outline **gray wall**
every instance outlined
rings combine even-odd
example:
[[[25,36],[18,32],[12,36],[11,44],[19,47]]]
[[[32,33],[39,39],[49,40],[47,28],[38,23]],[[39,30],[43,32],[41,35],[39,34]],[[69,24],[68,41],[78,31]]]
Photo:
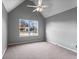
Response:
[[[7,24],[8,18],[7,13],[3,4],[2,5],[2,56],[4,54],[6,49],[7,49]]]
[[[44,41],[45,40],[44,37],[44,26],[45,28],[44,24],[44,20],[43,16],[39,13],[35,12],[36,13],[32,13],[33,9],[34,8],[29,8],[28,9],[27,4],[32,4],[32,5],[34,4],[30,1],[24,1],[24,2],[12,11],[9,13],[9,19],[8,23],[9,29],[9,33],[8,40],[9,38],[8,43],[8,44],[21,43],[27,43],[31,42]],[[18,28],[19,30],[18,26],[19,28],[18,23],[19,25],[18,21],[19,23],[19,19],[26,19],[30,20],[28,19],[33,20],[38,20],[38,23],[39,27],[38,25],[39,29],[39,36],[36,36],[32,37],[34,36],[28,37],[19,37],[19,33]]]
[[[76,51],[76,47],[77,41],[76,43],[77,39],[77,8],[76,7],[72,9],[61,13],[50,17],[46,19],[46,37],[48,42],[55,43],[61,45],[66,48],[71,49],[74,51]]]

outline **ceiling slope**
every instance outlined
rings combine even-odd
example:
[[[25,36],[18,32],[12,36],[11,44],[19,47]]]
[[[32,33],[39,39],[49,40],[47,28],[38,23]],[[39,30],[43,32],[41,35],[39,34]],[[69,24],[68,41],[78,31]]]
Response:
[[[23,2],[26,0],[2,0],[3,3],[7,11],[8,12],[12,11],[14,9]]]
[[[43,0],[43,4],[48,6],[47,9],[46,7],[42,13],[45,18],[46,16],[46,18],[54,15],[62,12],[73,8],[77,6],[77,0]],[[31,0],[36,4],[37,4],[37,0]]]
[[[73,8],[77,6],[77,0],[43,0],[43,4],[47,5],[48,7],[43,10],[45,11],[41,12],[44,17],[46,18],[54,15],[62,12]],[[8,13],[9,12],[11,11],[23,2],[26,0],[3,0],[3,3]],[[30,0],[33,1],[36,5],[38,0]]]

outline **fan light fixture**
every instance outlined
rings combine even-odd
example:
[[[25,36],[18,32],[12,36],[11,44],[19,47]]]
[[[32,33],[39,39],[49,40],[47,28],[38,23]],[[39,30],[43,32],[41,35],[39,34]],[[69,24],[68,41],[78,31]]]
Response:
[[[42,0],[38,0],[38,5],[37,6],[27,5],[27,7],[31,7],[35,8],[32,12],[38,11],[36,12],[42,12],[44,8],[48,7],[46,5],[42,5]]]

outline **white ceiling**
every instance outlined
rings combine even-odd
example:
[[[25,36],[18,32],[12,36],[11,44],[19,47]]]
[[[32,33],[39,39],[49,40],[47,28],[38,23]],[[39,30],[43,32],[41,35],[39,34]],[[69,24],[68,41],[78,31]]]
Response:
[[[77,0],[43,0],[43,4],[47,5],[49,7],[45,9],[42,13],[44,16],[45,17],[49,17],[62,12],[73,8],[77,6]],[[35,1],[35,5],[37,2],[37,0],[32,0]]]
[[[11,11],[24,1],[26,0],[2,0],[3,3],[8,13],[9,12]]]
[[[77,0],[43,0],[43,4],[47,5],[48,7],[44,9],[44,11],[40,13],[42,13],[45,18],[46,16],[46,18],[54,15],[62,12],[73,8],[77,6]],[[3,3],[8,13],[9,12],[12,10],[24,1],[25,0],[3,0]],[[36,4],[37,4],[37,0],[31,0]]]

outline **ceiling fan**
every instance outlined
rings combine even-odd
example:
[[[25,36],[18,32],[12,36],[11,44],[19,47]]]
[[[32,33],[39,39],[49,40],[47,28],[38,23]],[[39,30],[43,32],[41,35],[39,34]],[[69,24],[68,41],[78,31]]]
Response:
[[[42,0],[38,0],[38,5],[34,6],[30,5],[27,5],[27,7],[31,7],[35,8],[32,12],[38,11],[36,12],[42,12],[44,8],[48,7],[47,6],[42,4]]]

